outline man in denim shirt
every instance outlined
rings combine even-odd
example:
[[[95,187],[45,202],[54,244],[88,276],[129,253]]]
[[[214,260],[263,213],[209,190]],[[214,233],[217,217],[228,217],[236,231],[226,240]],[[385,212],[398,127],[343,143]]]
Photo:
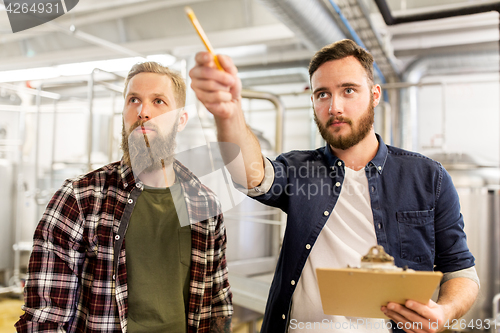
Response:
[[[295,151],[281,154],[274,162],[262,157],[257,139],[246,125],[241,108],[241,83],[237,76],[237,70],[228,57],[218,56],[225,71],[216,70],[213,58],[207,53],[199,53],[196,58],[197,65],[191,70],[192,86],[197,96],[214,116],[218,130],[218,141],[238,143],[245,161],[245,170],[230,169],[234,182],[249,189],[247,194],[266,204],[280,208],[288,214],[287,226],[279,259],[268,299],[262,332],[314,332],[313,323],[349,323],[349,318],[325,315],[322,310],[317,283],[315,269],[319,267],[342,267],[359,265],[360,258],[373,245],[382,245],[400,267],[405,266],[417,270],[440,271],[444,273],[438,300],[423,304],[410,300],[403,305],[392,303],[380,308],[393,322],[392,331],[398,331],[422,322],[420,331],[434,332],[444,330],[446,323],[465,314],[478,295],[479,282],[474,267],[474,259],[467,246],[457,193],[448,174],[440,164],[419,154],[386,145],[374,131],[374,109],[381,99],[381,87],[373,83],[373,56],[349,40],[343,40],[325,47],[316,53],[309,66],[314,114],[319,131],[327,143],[325,147],[309,151]],[[366,319],[366,325],[359,327],[346,326],[357,331],[372,332],[382,325],[374,319]],[[321,326],[321,331],[337,332],[345,329],[343,325],[331,325],[326,330]],[[379,331],[390,331],[387,324]]]

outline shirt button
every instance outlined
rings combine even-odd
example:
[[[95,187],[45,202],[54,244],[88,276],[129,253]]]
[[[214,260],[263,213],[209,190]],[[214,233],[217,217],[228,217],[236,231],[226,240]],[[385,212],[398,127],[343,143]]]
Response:
[[[307,244],[306,247],[307,250],[311,249],[311,245],[309,244]]]
[[[128,203],[131,204],[133,203],[133,199],[128,199]]]
[[[379,222],[377,226],[379,230],[380,229],[382,228],[382,224],[380,223]]]
[[[342,166],[342,162],[340,161],[338,161],[337,164],[338,166]]]
[[[260,192],[261,192],[260,188],[258,187],[254,187],[255,192],[259,193]]]
[[[128,183],[124,183],[124,188],[128,187]]]
[[[282,319],[286,319],[286,317],[284,313],[282,316]]]
[[[115,280],[116,279],[114,274],[113,273],[112,279]]]
[[[378,166],[378,170],[382,170],[382,167],[380,166]]]
[[[338,187],[342,186],[341,185],[341,183],[340,182],[336,182],[335,186]]]
[[[371,186],[371,192],[374,193],[375,191],[375,187],[373,186]]]
[[[136,186],[137,188],[141,188],[142,184],[140,183],[136,183]]]
[[[328,216],[329,214],[329,212],[328,211],[324,211],[323,215],[324,213],[324,216]]]
[[[295,281],[293,279],[291,282],[292,287],[294,284],[295,286]]]
[[[331,166],[331,170],[335,170],[335,166]]]
[[[117,234],[115,237],[115,240],[119,240],[120,238],[119,234],[118,236]]]

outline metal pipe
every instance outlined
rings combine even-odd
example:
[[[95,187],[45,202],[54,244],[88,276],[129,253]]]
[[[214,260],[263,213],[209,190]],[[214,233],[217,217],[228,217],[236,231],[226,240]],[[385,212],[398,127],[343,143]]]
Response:
[[[110,115],[109,114],[108,135],[108,160],[111,162],[113,158],[113,150],[114,130],[114,117],[116,102],[116,94],[113,92],[111,92],[112,105],[111,109],[112,111]]]
[[[13,276],[11,280],[15,286],[20,286],[20,260],[21,250],[19,246],[22,235],[22,221],[21,217],[24,210],[24,198],[23,194],[25,193],[24,185],[23,162],[23,153],[25,142],[25,132],[26,114],[23,108],[21,106],[19,116],[19,139],[21,144],[17,152],[17,173],[15,191],[14,195],[15,201],[14,203],[16,208],[14,212],[14,243],[13,249],[14,251],[14,265]]]
[[[496,326],[500,324],[500,313],[499,308],[500,298],[500,294],[496,294],[493,299],[493,320],[495,320]]]
[[[38,188],[39,184],[38,172],[39,166],[39,162],[40,136],[40,129],[41,115],[40,117],[41,109],[41,99],[42,97],[40,93],[38,93],[36,97],[36,131],[35,135],[36,139],[35,146],[35,154],[34,169],[35,191],[34,198],[36,202],[38,202],[40,189]],[[40,92],[43,84],[40,84],[37,89],[37,92]],[[38,209],[36,212],[38,217]]]
[[[500,3],[497,1],[492,1],[488,3],[472,6],[461,6],[456,8],[419,14],[394,17],[391,12],[386,0],[374,0],[384,20],[387,25],[395,25],[405,23],[421,21],[437,19],[480,13],[494,11],[500,12]]]
[[[443,81],[443,84],[441,85],[442,101],[442,106],[441,104],[442,110],[442,127],[441,132],[442,130],[441,136],[442,140],[441,145],[444,149],[445,148],[446,140],[446,85]]]
[[[61,95],[60,94],[44,91],[40,89],[34,89],[25,87],[17,86],[12,84],[6,83],[0,83],[0,88],[11,90],[18,92],[22,92],[28,94],[34,95],[36,96],[40,95],[42,97],[57,100],[61,99]]]
[[[120,53],[134,57],[139,57],[146,58],[144,55],[131,49],[125,47],[120,45],[98,37],[93,35],[89,34],[77,29],[74,25],[71,25],[69,29],[66,28],[54,23],[57,28],[63,32],[69,35],[93,44],[112,50],[116,52]]]
[[[57,111],[57,103],[58,102],[54,101],[54,112],[53,117],[52,146],[51,155],[50,182],[50,188],[52,188],[54,179],[54,167],[55,155],[56,139],[57,119],[58,114]]]
[[[367,49],[363,42],[356,32],[351,26],[349,22],[342,13],[339,6],[333,1],[329,0],[329,2],[339,16],[342,22],[349,32],[357,44],[366,50],[368,50]],[[373,63],[373,67],[378,76],[382,83],[386,83],[386,81],[385,77],[375,61]],[[385,96],[384,100],[388,101],[388,97],[386,96]]]
[[[322,1],[314,0],[310,0],[306,1],[302,0],[259,0],[263,5],[300,38],[309,50],[315,51],[324,46],[347,37],[334,21]]]
[[[380,84],[382,89],[398,89],[411,87],[418,86],[418,87],[427,86],[439,85],[443,84],[443,81],[434,81],[430,82],[401,82]],[[494,79],[486,80],[476,80],[472,79],[470,80],[456,80],[445,83],[448,85],[452,85],[470,83],[498,83],[498,80]],[[313,93],[309,90],[298,92],[282,93],[276,95],[278,96],[293,96],[306,95],[310,95]]]
[[[267,100],[274,104],[276,108],[276,116],[275,151],[278,155],[282,152],[283,148],[284,132],[283,133],[284,121],[284,112],[285,108],[283,103],[278,95],[273,94],[265,92],[254,91],[243,89],[241,95],[243,98],[256,99]]]
[[[88,85],[88,127],[87,136],[88,134],[87,143],[87,169],[88,171],[92,170],[91,155],[92,151],[93,139],[92,135],[93,131],[93,110],[94,88],[94,73],[96,72],[96,68],[91,73],[89,78]]]

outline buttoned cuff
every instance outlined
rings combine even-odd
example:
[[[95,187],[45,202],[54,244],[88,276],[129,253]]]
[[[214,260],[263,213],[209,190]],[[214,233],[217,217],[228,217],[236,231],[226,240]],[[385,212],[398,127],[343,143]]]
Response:
[[[263,156],[262,156],[264,163],[264,177],[260,185],[250,189],[244,187],[238,184],[233,182],[236,189],[245,194],[251,197],[256,197],[264,194],[268,192],[273,184],[274,180],[275,173],[274,172],[274,168],[270,160]]]
[[[440,285],[452,279],[457,278],[467,278],[477,283],[479,288],[480,286],[480,282],[475,268],[474,266],[472,267],[452,272],[450,272],[444,273]]]

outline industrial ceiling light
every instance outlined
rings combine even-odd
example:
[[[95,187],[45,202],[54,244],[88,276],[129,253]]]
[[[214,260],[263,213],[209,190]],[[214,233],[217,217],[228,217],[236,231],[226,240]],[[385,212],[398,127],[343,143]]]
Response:
[[[157,55],[150,55],[145,58],[139,57],[131,57],[115,59],[64,64],[51,67],[45,67],[25,69],[0,72],[0,82],[13,82],[39,80],[54,78],[64,76],[72,76],[89,74],[96,68],[97,68],[110,72],[128,72],[132,66],[137,63],[147,61],[155,61],[165,66],[170,66],[175,63],[176,59],[174,56],[167,54],[159,54]]]

